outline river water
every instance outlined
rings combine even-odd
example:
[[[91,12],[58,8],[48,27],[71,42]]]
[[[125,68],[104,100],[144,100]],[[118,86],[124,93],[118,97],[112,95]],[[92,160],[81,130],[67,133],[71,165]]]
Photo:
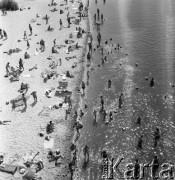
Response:
[[[103,13],[105,20],[100,29],[102,36],[102,44],[104,47],[104,55],[108,56],[104,66],[100,65],[102,56],[99,50],[93,52],[92,63],[90,69],[90,83],[86,91],[86,96],[83,101],[88,105],[88,109],[81,120],[84,127],[81,131],[81,135],[78,141],[78,164],[77,173],[78,179],[85,180],[98,180],[102,179],[102,174],[101,169],[102,161],[101,154],[102,150],[106,150],[109,157],[117,159],[120,155],[124,158],[118,168],[123,175],[127,163],[134,163],[135,159],[138,159],[139,163],[150,163],[156,154],[160,164],[170,162],[175,164],[175,110],[175,89],[174,87],[175,81],[175,0],[106,0],[106,4],[101,0],[97,0],[97,4],[94,0],[90,2],[90,13],[91,31],[93,35],[94,42],[93,47],[97,45],[97,31],[96,27],[93,23],[93,17],[99,7],[101,13]],[[113,111],[113,119],[107,126],[99,113],[100,107],[100,95],[103,95],[105,101],[104,108],[108,111]],[[89,162],[86,169],[82,169],[84,160],[83,149],[88,144],[90,155]],[[160,128],[160,139],[156,148],[154,146],[153,136],[156,128]],[[118,99],[121,93],[123,93],[123,104],[121,109],[118,108]],[[97,125],[94,125],[93,114],[93,109],[97,109]],[[142,149],[137,149],[138,140],[142,135]],[[114,49],[113,44],[119,44],[123,47],[119,51]],[[149,83],[152,76],[155,81],[154,87],[150,87]],[[112,82],[112,87],[108,90],[107,83],[109,78]],[[141,125],[137,126],[137,116],[141,116]],[[146,172],[145,179],[150,179],[150,174]],[[115,174],[114,179],[121,179]],[[107,45],[105,45],[105,40],[109,40]],[[108,39],[112,37],[112,42]],[[108,50],[111,53],[107,54]]]

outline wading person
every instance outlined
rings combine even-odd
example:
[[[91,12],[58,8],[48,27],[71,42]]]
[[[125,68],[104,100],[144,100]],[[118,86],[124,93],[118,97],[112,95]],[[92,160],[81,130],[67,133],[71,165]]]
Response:
[[[89,71],[87,71],[87,85],[89,85]]]
[[[109,78],[108,83],[108,89],[112,88],[111,87],[112,82]]]
[[[86,168],[88,163],[89,163],[89,148],[86,144],[83,150],[84,158],[84,168]]]
[[[135,160],[134,171],[134,179],[139,179],[140,175],[140,166],[138,162],[138,159]]]
[[[157,146],[157,143],[160,139],[160,132],[159,128],[156,128],[156,131],[154,133],[154,148],[158,147]]]
[[[142,140],[143,136],[141,135],[138,141],[137,148],[138,150],[142,150],[143,138]]]
[[[122,92],[119,98],[119,108],[121,109],[123,102],[122,98],[123,100],[123,94]]]
[[[104,99],[102,95],[100,97],[101,107],[101,111],[103,111],[104,107]]]
[[[97,36],[98,46],[100,46],[101,42],[101,35],[99,31]]]
[[[152,78],[150,82],[150,87],[153,87],[155,82],[154,83],[154,78]]]
[[[136,122],[139,127],[141,124],[141,120],[140,115],[137,119],[137,122]]]
[[[97,124],[97,111],[95,109],[93,112],[94,124],[94,125]]]
[[[97,8],[97,17],[99,21],[99,16],[100,12],[99,8]]]
[[[94,24],[96,24],[96,14],[94,14]]]
[[[82,81],[82,85],[83,95],[85,95],[85,85],[84,81]]]
[[[89,53],[92,54],[92,43],[90,41],[88,44],[89,49]]]
[[[156,173],[158,170],[159,166],[159,162],[157,156],[154,156],[154,158],[152,164],[152,177],[155,178],[156,177]]]

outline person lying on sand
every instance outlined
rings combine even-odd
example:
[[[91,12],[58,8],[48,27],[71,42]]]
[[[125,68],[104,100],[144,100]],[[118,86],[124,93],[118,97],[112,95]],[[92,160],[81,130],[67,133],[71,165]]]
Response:
[[[53,86],[52,88],[46,91],[45,94],[46,97],[51,98],[51,94],[54,89],[55,91],[55,88]]]
[[[26,84],[22,83],[21,82],[20,90],[19,88],[18,92],[23,93],[24,93],[25,89],[26,90],[25,94],[28,90],[29,86],[26,82]]]

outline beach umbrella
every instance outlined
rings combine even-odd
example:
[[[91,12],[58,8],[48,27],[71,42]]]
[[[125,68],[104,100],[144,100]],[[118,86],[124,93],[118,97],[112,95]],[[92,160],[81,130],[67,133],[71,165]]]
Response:
[[[23,176],[23,180],[34,180],[35,178],[35,174],[32,170],[28,170],[26,174]]]

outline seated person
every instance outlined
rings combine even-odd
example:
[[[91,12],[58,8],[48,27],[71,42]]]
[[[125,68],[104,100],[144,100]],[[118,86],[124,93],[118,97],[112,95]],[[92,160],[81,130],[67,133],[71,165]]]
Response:
[[[28,89],[28,84],[21,83],[20,89],[18,91],[22,93],[22,91],[23,93],[25,89],[27,93]]]
[[[25,51],[24,58],[25,59],[29,59],[30,57],[30,55],[26,52]]]
[[[52,49],[52,53],[59,53],[55,48],[53,45]]]
[[[54,128],[54,125],[52,121],[51,121],[47,124],[46,129],[47,134],[48,133],[52,133]]]
[[[49,24],[48,31],[53,31],[54,29],[53,27],[52,29],[50,25]]]

